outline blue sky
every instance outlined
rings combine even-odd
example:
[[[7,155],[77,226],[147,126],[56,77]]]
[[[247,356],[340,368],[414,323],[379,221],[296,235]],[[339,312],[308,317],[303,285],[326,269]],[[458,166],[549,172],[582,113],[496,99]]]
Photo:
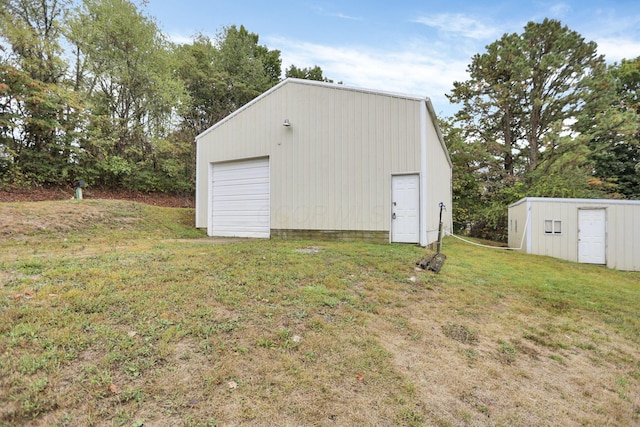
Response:
[[[473,55],[485,52],[485,46],[500,38],[504,33],[521,32],[528,21],[542,21],[545,17],[559,20],[589,41],[595,41],[609,63],[640,56],[640,0],[494,1],[427,0],[365,1],[301,0],[293,2],[281,1],[149,0],[145,12],[154,17],[162,31],[174,41],[187,43],[198,31],[213,37],[226,25],[242,25],[260,37],[259,44],[281,51],[283,70],[293,64],[299,67],[320,66],[327,77],[351,86],[430,97],[437,113],[446,116],[454,114],[457,109],[443,96],[453,88],[453,82],[467,80],[466,69]]]

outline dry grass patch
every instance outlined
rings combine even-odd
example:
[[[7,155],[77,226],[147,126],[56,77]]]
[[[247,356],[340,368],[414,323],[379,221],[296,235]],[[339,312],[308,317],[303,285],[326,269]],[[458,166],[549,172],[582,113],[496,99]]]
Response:
[[[13,231],[0,245],[0,425],[188,425],[410,425],[632,425],[640,422],[639,275],[518,254],[493,252],[445,240],[446,264],[439,275],[414,269],[413,263],[425,250],[411,246],[347,243],[232,240],[216,246],[191,229],[192,210],[148,208],[130,202],[80,205],[75,208],[100,211],[97,223],[74,230],[45,228]],[[69,202],[46,204],[52,219],[57,205],[65,213]],[[10,215],[20,215],[22,204],[14,204]],[[138,218],[125,223],[117,218]]]

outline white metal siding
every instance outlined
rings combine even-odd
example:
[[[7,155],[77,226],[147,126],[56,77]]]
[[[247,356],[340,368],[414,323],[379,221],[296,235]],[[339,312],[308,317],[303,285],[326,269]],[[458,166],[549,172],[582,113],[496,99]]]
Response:
[[[426,159],[425,166],[426,170],[422,171],[425,175],[423,182],[425,196],[422,202],[421,208],[425,210],[426,218],[425,230],[426,238],[425,245],[429,244],[436,241],[438,234],[440,210],[439,206],[441,202],[445,204],[445,209],[442,216],[444,229],[449,230],[452,225],[452,195],[451,191],[452,179],[452,170],[450,166],[447,153],[442,149],[435,125],[431,116],[426,114],[426,146],[422,154]]]
[[[607,266],[613,268],[627,270],[640,271],[640,201],[633,204],[616,205],[607,209],[607,236],[609,244],[607,248]]]
[[[270,238],[270,193],[269,158],[222,163],[212,164],[210,225],[209,236],[247,237]]]
[[[531,234],[530,238],[532,251],[537,254],[577,261],[577,206],[569,203],[556,203],[544,201],[531,204]],[[545,220],[557,221],[561,221],[562,225],[562,234],[545,234]]]
[[[526,230],[528,226],[528,220],[527,222],[528,212],[527,210],[528,206],[526,202],[510,207],[508,211],[508,246],[511,248],[517,248],[527,253],[527,240]]]
[[[640,271],[640,201],[630,201],[595,199],[526,198],[515,203],[509,207],[509,218],[522,217],[519,211],[522,205],[528,204],[531,208],[529,231],[526,239],[529,243],[528,253],[551,256],[575,262],[579,261],[579,247],[578,236],[579,210],[590,209],[606,209],[606,267],[623,270]],[[556,235],[544,233],[544,220],[562,220],[562,234]],[[514,237],[510,229],[509,234],[510,247],[515,246]]]
[[[232,161],[244,158],[271,156],[271,229],[357,230],[390,231],[391,199],[390,177],[394,174],[419,173],[421,168],[420,129],[422,100],[343,88],[339,85],[332,86],[300,83],[282,85],[205,134],[198,138],[198,162]],[[450,170],[441,182],[433,182],[428,185],[439,185],[450,194]],[[206,184],[198,179],[199,195],[206,191]],[[289,119],[291,127],[282,126],[283,119]],[[200,206],[196,214],[199,219],[202,215]],[[438,145],[435,150],[443,151]]]

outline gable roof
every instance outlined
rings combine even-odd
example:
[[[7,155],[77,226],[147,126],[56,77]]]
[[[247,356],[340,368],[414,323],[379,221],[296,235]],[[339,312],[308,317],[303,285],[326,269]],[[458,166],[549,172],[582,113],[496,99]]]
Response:
[[[379,90],[361,88],[339,84],[311,80],[294,78],[287,78],[236,110],[210,127],[195,137],[196,142],[215,129],[244,111],[279,89],[288,84],[296,84],[325,87],[333,89],[351,91],[391,97],[416,101],[425,103],[428,112],[433,122],[438,139],[450,167],[454,167],[452,162],[438,123],[438,119],[432,104],[430,98]]]
[[[195,137],[196,140],[201,138],[214,129],[242,112],[279,89],[288,84],[297,84],[315,86],[321,86],[334,89],[381,95],[404,99],[419,101],[425,100],[430,102],[428,98],[424,98],[402,94],[375,90],[352,87],[339,84],[311,80],[294,78],[287,78],[233,112]]]

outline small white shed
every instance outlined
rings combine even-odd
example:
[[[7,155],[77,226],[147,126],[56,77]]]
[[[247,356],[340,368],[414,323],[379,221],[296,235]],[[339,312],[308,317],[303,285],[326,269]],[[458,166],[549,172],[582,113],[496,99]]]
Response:
[[[640,201],[596,199],[528,198],[524,198],[509,206],[508,215],[508,242],[510,248],[518,248],[527,253],[550,256],[575,262],[605,265],[610,268],[621,270],[640,271]]]
[[[446,205],[443,221],[446,229],[451,227],[452,166],[430,99],[301,79],[286,79],[196,137],[197,149],[196,194],[196,227],[206,228],[209,236],[354,239],[429,244],[437,239],[440,201]]]

